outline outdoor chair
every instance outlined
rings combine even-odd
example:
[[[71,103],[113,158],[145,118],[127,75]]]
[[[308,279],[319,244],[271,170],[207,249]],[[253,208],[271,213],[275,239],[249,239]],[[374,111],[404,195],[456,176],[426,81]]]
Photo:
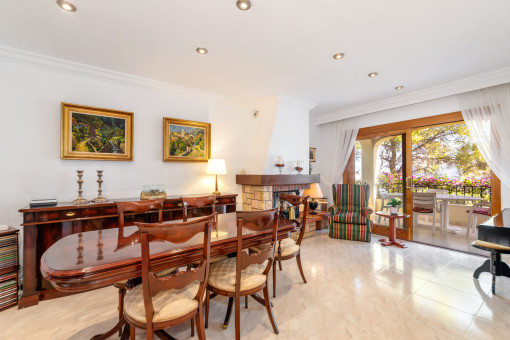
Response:
[[[417,226],[419,215],[433,216],[432,235],[435,235],[436,220],[437,206],[437,202],[436,197],[437,193],[421,193],[413,192],[413,225]]]
[[[491,202],[481,201],[483,202],[478,202],[473,204],[466,212],[469,213],[467,225],[466,235],[468,238],[470,233],[476,231],[477,219],[478,216],[484,217],[486,218],[491,216]]]

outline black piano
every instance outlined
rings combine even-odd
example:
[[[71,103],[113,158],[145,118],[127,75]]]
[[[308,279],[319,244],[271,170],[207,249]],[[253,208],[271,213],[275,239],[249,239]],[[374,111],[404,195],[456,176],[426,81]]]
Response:
[[[490,259],[484,262],[484,264],[475,270],[473,277],[478,279],[480,274],[484,272],[488,272],[492,274],[492,293],[495,294],[495,290],[496,276],[501,276],[510,277],[510,268],[506,263],[501,261],[501,254],[510,254],[510,209],[504,209],[502,212],[492,217],[482,224],[478,225],[478,241],[473,242],[473,246],[479,249],[485,250],[490,252]]]

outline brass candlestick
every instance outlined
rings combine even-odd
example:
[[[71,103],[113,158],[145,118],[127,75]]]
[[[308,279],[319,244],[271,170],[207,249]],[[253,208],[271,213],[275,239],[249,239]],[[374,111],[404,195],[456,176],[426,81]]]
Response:
[[[83,174],[83,170],[77,170],[78,177],[78,181],[77,182],[79,186],[78,193],[78,198],[72,201],[71,203],[76,205],[89,203],[89,201],[83,198],[82,195],[82,187],[83,179],[82,181]]]
[[[101,186],[103,182],[102,177],[103,170],[97,170],[97,174],[98,178],[97,182],[98,184],[98,196],[90,201],[97,203],[104,203],[108,201],[108,199],[102,196],[102,190]]]

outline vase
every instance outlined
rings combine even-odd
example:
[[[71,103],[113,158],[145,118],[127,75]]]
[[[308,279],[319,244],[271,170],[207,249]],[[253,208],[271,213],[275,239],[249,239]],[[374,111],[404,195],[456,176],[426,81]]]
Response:
[[[394,215],[398,214],[398,207],[391,207],[390,205],[390,214],[394,214]]]

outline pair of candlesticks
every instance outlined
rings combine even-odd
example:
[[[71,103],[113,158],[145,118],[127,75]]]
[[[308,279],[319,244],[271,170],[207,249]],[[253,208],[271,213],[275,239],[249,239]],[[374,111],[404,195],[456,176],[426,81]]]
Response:
[[[83,178],[82,180],[84,170],[77,170],[78,179],[77,184],[78,182],[78,198],[70,202],[73,204],[79,205],[80,204],[86,204],[90,202],[97,203],[104,203],[108,201],[108,199],[102,196],[102,187],[103,179],[102,181],[103,170],[97,170],[97,174],[98,178],[97,182],[98,184],[98,196],[95,198],[89,201],[82,196],[82,190]]]
[[[277,168],[278,166],[279,173],[282,174],[283,169],[285,166],[283,159],[281,156],[278,156],[278,159],[276,164],[275,165]],[[295,170],[300,174],[303,170],[303,161],[300,160],[296,162]]]

